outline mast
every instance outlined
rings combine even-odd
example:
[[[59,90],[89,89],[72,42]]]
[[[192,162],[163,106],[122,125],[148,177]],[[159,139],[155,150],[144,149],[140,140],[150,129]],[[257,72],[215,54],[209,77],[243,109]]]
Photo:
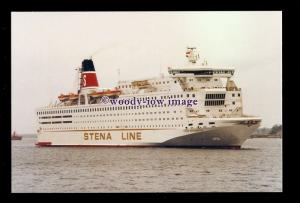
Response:
[[[187,47],[186,56],[187,57],[189,62],[193,64],[195,64],[200,57],[199,58],[199,53],[196,52],[196,47]]]
[[[80,93],[81,81],[82,80],[81,75],[81,67],[78,67],[74,70],[77,70],[77,94],[79,94]]]

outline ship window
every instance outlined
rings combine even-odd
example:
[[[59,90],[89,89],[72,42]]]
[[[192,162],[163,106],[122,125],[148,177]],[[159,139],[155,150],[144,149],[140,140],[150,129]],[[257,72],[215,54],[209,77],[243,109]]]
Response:
[[[189,97],[189,94],[187,94],[187,97]]]
[[[240,93],[238,93],[238,97],[240,97]]]
[[[233,101],[232,104],[235,105],[235,101]]]
[[[235,97],[235,94],[232,94],[232,97]]]
[[[193,97],[195,97],[195,94],[192,94]]]

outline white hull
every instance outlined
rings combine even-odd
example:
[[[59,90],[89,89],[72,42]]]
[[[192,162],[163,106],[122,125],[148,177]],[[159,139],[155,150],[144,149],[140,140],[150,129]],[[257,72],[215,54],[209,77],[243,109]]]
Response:
[[[128,129],[90,130],[56,131],[40,132],[38,135],[38,140],[37,145],[42,146],[144,146],[189,147],[235,147],[239,148],[259,126],[260,122],[260,119],[248,118],[242,118],[238,119],[227,119],[219,122],[219,126],[207,128],[181,129],[172,128],[160,129]],[[259,121],[254,124],[247,124],[248,121]]]

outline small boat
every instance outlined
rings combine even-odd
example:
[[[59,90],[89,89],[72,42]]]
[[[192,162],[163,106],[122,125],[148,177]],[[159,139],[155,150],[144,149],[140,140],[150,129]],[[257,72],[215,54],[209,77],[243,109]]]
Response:
[[[131,85],[140,89],[144,89],[150,87],[150,84],[148,80],[136,80],[138,81],[134,81],[130,84],[133,84]]]
[[[58,96],[59,100],[63,102],[69,99],[69,95],[60,94],[62,95]]]
[[[69,96],[69,100],[77,100],[78,98],[78,94],[76,94],[70,93]]]
[[[121,90],[115,89],[111,90],[111,89],[102,91],[94,92],[90,94],[89,95],[94,98],[104,96],[119,96],[121,94]]]
[[[22,140],[22,136],[17,135],[15,131],[14,131],[11,137],[11,140]]]

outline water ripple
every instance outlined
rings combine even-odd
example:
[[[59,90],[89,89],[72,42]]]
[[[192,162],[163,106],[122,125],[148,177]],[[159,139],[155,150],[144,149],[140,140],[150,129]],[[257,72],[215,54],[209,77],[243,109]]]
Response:
[[[25,138],[20,141],[12,142],[12,192],[169,192],[245,192],[265,192],[282,191],[282,140],[274,138],[265,139],[261,138],[247,140],[245,144],[241,150],[223,150],[168,148],[85,148],[70,148],[66,147],[56,148],[38,148],[34,146],[35,138]]]

